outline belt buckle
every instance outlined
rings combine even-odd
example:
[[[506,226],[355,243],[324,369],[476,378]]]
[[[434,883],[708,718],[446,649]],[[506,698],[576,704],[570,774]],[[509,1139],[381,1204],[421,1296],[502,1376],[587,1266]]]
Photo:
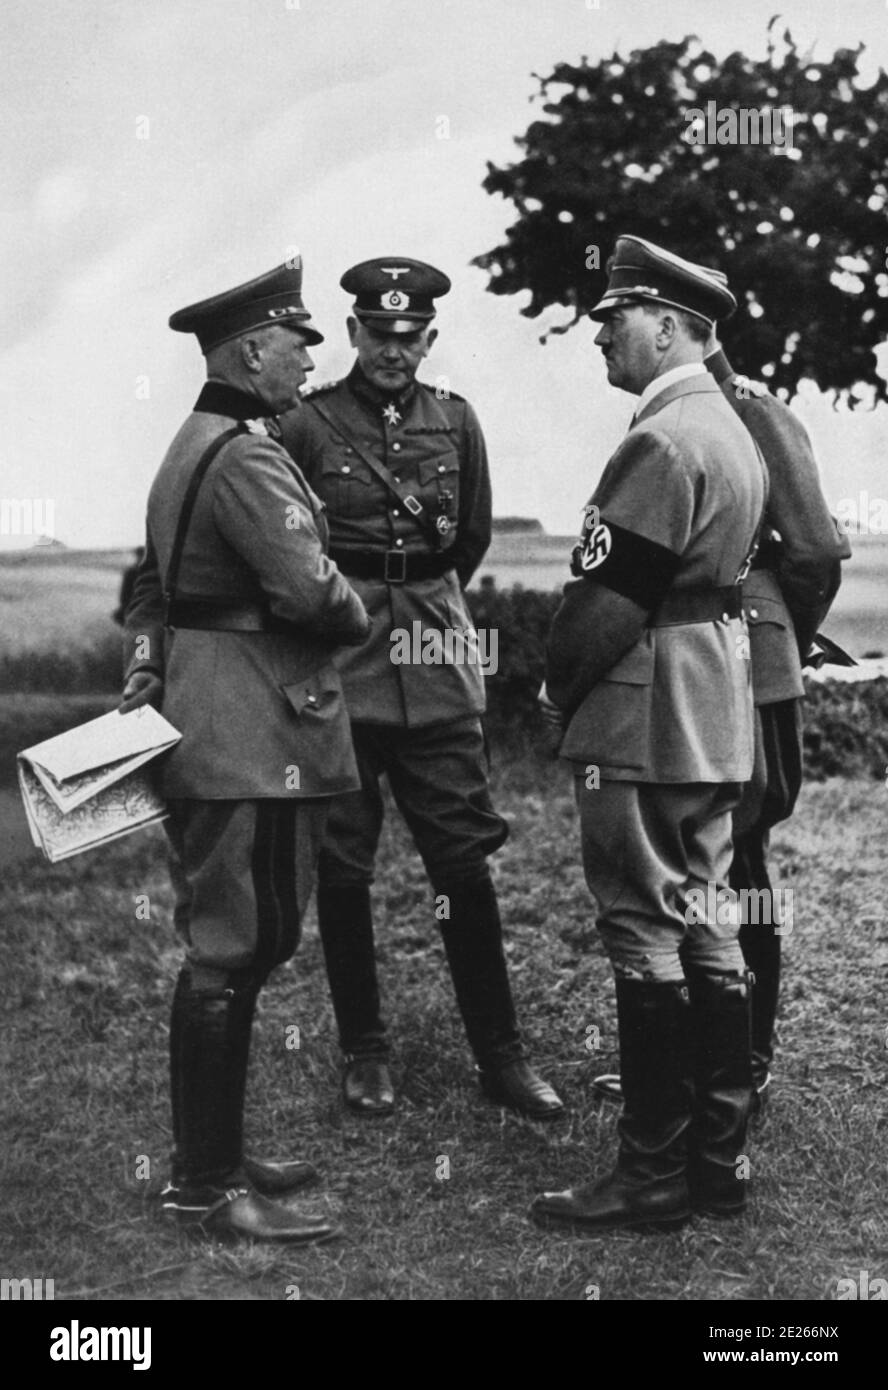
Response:
[[[407,556],[404,550],[389,550],[385,552],[384,573],[384,581],[388,583],[402,583],[406,581],[406,564]],[[392,569],[392,561],[399,561],[400,565]]]

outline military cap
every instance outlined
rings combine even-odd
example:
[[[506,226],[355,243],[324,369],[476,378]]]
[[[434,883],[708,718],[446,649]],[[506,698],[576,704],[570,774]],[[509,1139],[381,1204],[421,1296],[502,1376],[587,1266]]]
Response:
[[[725,273],[692,262],[636,236],[622,235],[617,240],[614,254],[609,265],[610,276],[604,296],[589,313],[589,317],[602,321],[616,307],[645,300],[682,309],[710,323],[729,317],[737,307],[736,300],[728,288]]]
[[[355,295],[354,313],[361,321],[390,332],[415,332],[418,327],[434,318],[436,312],[434,299],[447,293],[451,287],[450,279],[431,265],[405,257],[389,256],[366,261],[347,270],[340,280],[342,288]]]
[[[298,328],[309,345],[323,342],[323,336],[312,323],[301,296],[302,276],[302,258],[297,255],[277,268],[236,287],[181,309],[169,318],[169,327],[176,331],[196,334],[204,354],[217,345],[256,328],[278,324]]]

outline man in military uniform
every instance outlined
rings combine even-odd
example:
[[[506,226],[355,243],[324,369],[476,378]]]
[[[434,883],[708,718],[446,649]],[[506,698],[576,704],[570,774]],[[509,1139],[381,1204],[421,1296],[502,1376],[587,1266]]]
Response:
[[[258,991],[273,968],[290,957],[296,946],[331,798],[358,785],[340,680],[331,659],[340,644],[364,641],[370,625],[360,600],[325,553],[327,533],[321,505],[280,443],[275,415],[293,406],[312,363],[306,347],[322,340],[301,300],[301,266],[297,261],[172,315],[171,328],[196,334],[207,360],[208,380],[165,457],[149,495],[146,554],[126,615],[127,682],[122,710],[152,700],[183,736],[162,766],[178,923],[188,951],[173,999],[170,1041],[174,1150],[172,1178],[162,1202],[167,1215],[206,1234],[304,1242],[334,1235],[329,1222],[269,1200],[317,1176],[306,1162],[262,1163],[243,1156],[242,1119],[252,1018]]]
[[[792,814],[802,781],[802,663],[840,585],[842,561],[850,556],[850,542],[836,528],[821,490],[816,462],[807,432],[792,410],[760,384],[735,374],[713,331],[705,364],[762,452],[769,476],[769,494],[761,542],[743,587],[744,609],[749,625],[756,722],[754,770],[733,817],[734,854],[729,880],[736,890],[746,890],[741,903],[759,902],[770,909],[757,922],[743,919],[738,938],[752,976],[752,1065],[757,1107],[763,1106],[770,1081],[779,990],[782,934],[792,930],[792,922],[777,923],[767,863],[769,829]]]
[[[733,814],[733,859],[728,879],[741,896],[740,946],[752,978],[752,1068],[755,1108],[763,1108],[769,1092],[779,991],[782,935],[792,930],[792,921],[778,921],[767,864],[769,829],[792,814],[802,781],[802,663],[838,589],[841,577],[841,562],[851,554],[848,539],[837,530],[824,499],[810,440],[798,417],[763,384],[734,373],[713,329],[704,362],[763,454],[769,477],[769,494],[761,540],[743,587],[744,612],[748,622],[755,710],[755,756],[753,773]],[[620,1099],[619,1076],[596,1077],[595,1087],[603,1095]],[[757,920],[749,920],[751,903],[758,904]]]
[[[412,834],[436,893],[436,911],[457,1000],[488,1097],[538,1120],[557,1116],[564,1108],[552,1089],[530,1070],[519,1035],[503,952],[501,923],[486,857],[504,842],[508,829],[490,802],[481,715],[486,701],[475,636],[463,594],[490,542],[491,494],[483,435],[471,406],[457,394],[416,381],[416,371],[435,341],[435,300],[451,288],[447,276],[427,264],[397,255],[357,264],[342,276],[341,286],[356,297],[347,332],[358,357],[347,378],[307,394],[303,407],[282,419],[283,441],[328,509],[332,556],[360,594],[374,625],[369,643],[339,657],[361,782],[360,790],[336,799],[319,865],[318,917],[336,1017],[346,1061],[343,1086],[346,1103],[363,1114],[388,1114],[394,1105],[387,1033],[380,1011],[370,894],[384,811],[379,779],[385,775]],[[396,636],[457,633],[466,659],[433,664],[397,664]]]
[[[614,1173],[594,1184],[540,1195],[531,1211],[541,1225],[564,1223],[589,1229],[681,1223],[694,1208],[728,1216],[742,1210],[746,1196],[740,1167],[751,1095],[747,980],[737,938],[736,903],[726,884],[731,858],[731,813],[753,768],[753,713],[746,628],[741,615],[740,580],[753,549],[765,498],[766,477],[756,447],[702,363],[712,323],[735,309],[733,295],[703,269],[635,236],[618,238],[607,291],[591,315],[603,324],[598,336],[611,384],[640,396],[630,432],[609,462],[590,501],[584,535],[548,641],[547,697],[563,713],[566,731],[560,752],[575,773],[586,878],[599,908],[598,925],[615,974],[623,1097],[619,1153]]]

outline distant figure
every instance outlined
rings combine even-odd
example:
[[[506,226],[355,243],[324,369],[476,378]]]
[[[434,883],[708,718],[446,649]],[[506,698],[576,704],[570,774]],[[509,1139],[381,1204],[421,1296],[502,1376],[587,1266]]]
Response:
[[[126,610],[133,592],[137,572],[145,553],[145,546],[139,546],[134,551],[134,561],[123,571],[119,596],[119,604],[112,614],[113,621],[123,627]]]

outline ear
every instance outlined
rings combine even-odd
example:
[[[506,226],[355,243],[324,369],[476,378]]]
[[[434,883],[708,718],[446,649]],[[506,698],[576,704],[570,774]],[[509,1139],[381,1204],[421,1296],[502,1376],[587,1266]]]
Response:
[[[658,346],[667,347],[674,341],[678,330],[678,321],[672,313],[667,311],[662,314],[657,326],[656,341]]]
[[[359,329],[359,322],[354,316],[348,316],[346,323],[350,344],[353,348],[357,348],[357,336]]]
[[[435,328],[430,328],[426,334],[423,349],[423,357],[428,355],[438,336],[438,330]]]
[[[255,374],[262,370],[262,358],[261,343],[258,338],[249,336],[242,337],[239,343],[242,360],[244,365],[248,371]]]

